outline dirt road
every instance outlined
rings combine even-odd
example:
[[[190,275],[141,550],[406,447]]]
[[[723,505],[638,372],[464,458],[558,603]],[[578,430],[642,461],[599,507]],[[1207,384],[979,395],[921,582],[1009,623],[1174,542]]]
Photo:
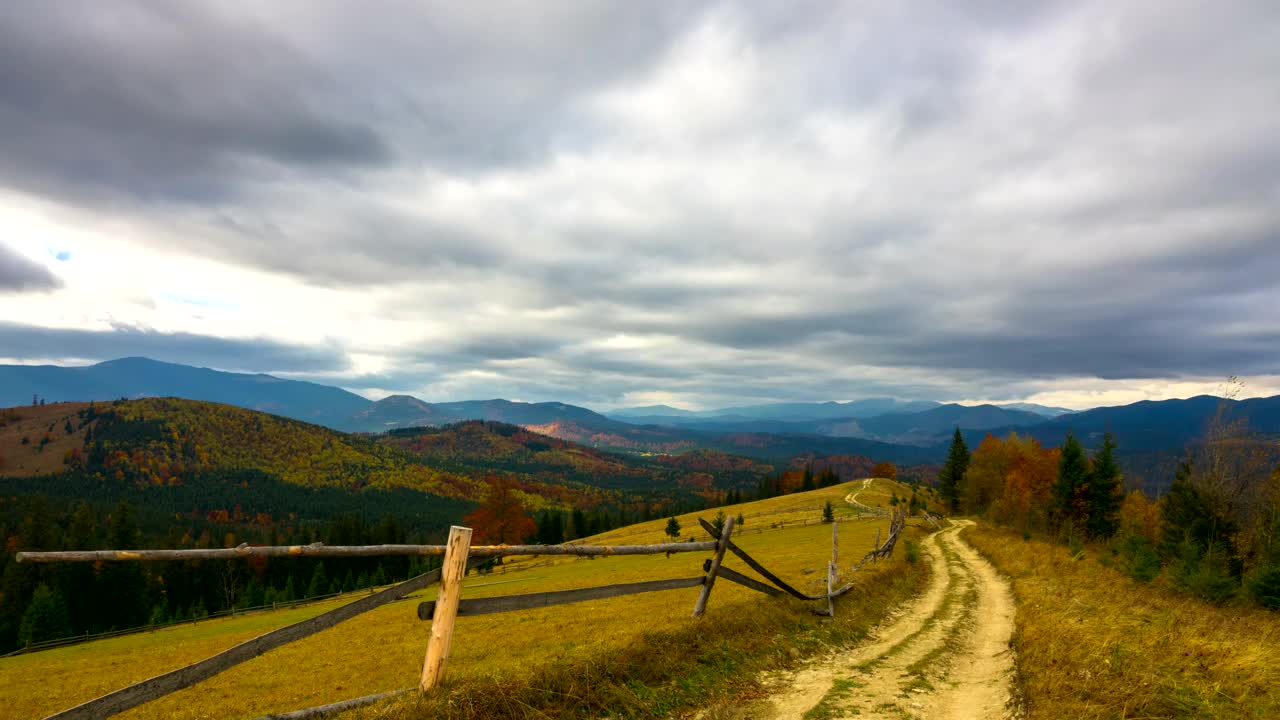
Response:
[[[775,679],[772,697],[736,713],[742,718],[871,718],[960,720],[1010,717],[1008,709],[1013,660],[1008,644],[1013,628],[1014,605],[1008,585],[959,535],[969,521],[960,521],[926,538],[921,545],[933,569],[930,588],[879,627],[868,643],[828,658],[798,672]]]

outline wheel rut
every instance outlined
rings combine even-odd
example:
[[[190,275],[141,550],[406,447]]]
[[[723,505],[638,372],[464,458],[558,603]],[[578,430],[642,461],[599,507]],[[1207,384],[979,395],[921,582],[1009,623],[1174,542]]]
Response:
[[[960,720],[1013,717],[1009,709],[1013,659],[1008,645],[1013,629],[1014,604],[1008,584],[960,535],[970,521],[953,521],[951,526],[927,537],[921,544],[933,573],[927,591],[890,616],[862,645],[830,655],[801,670],[772,678],[770,697],[742,709],[737,717],[769,719],[809,718],[816,720],[843,718],[871,718]]]

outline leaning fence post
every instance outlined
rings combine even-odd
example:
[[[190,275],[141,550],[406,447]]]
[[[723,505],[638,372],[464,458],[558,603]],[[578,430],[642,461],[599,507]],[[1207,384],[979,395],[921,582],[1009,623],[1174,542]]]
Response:
[[[429,642],[423,668],[420,689],[426,691],[440,684],[444,679],[460,595],[461,584],[466,572],[466,566],[472,529],[452,525],[449,534],[441,569],[441,585],[432,619]]]
[[[706,575],[702,589],[694,610],[692,617],[700,617],[705,611],[708,600],[731,536],[735,518],[731,516],[726,519],[709,569]]]

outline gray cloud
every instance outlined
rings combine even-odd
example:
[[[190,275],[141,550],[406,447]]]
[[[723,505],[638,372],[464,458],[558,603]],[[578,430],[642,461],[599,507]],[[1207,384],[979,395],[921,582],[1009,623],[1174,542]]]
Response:
[[[1144,379],[1279,372],[1280,235],[1280,100],[1271,89],[1280,59],[1280,15],[1273,2],[1142,4],[1141,3],[618,3],[447,5],[389,4],[382,11],[280,2],[247,14],[196,4],[63,5],[0,12],[0,184],[93,213],[127,220],[139,243],[271,272],[351,295],[380,293],[377,317],[410,328],[403,337],[343,342],[342,351],[385,360],[379,372],[348,373],[336,354],[323,361],[274,356],[279,367],[361,388],[410,391],[435,399],[502,395],[611,404],[635,393],[668,392],[703,399],[1016,396],[1061,378]]]
[[[62,281],[45,267],[33,262],[0,244],[0,292],[40,291],[54,289],[62,286]]]
[[[350,366],[345,353],[334,347],[306,347],[287,344],[264,338],[234,339],[184,333],[165,333],[143,328],[118,326],[111,330],[83,330],[41,327],[0,322],[0,353],[7,357],[23,359],[69,359],[98,361],[130,356],[144,356],[159,360],[233,371],[264,372],[332,372],[345,370]]]

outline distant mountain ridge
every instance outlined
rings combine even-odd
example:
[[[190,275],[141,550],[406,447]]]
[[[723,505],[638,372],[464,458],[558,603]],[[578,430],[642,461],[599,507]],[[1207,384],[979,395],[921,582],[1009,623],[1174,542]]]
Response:
[[[81,367],[10,365],[0,365],[0,407],[30,405],[33,395],[49,402],[70,401],[99,401],[166,396],[225,403],[333,427],[337,427],[370,404],[368,399],[337,387],[302,381],[287,380],[264,374],[232,373],[135,357],[129,357]]]
[[[262,375],[229,373],[138,358],[125,358],[86,367],[0,366],[0,406],[29,405],[33,394],[48,400],[109,400],[125,397],[168,396],[225,403],[307,421],[343,431],[378,433],[413,427],[438,427],[471,420],[510,423],[534,432],[604,450],[673,454],[702,449],[772,460],[801,456],[856,455],[905,464],[941,463],[951,432],[959,426],[974,448],[988,432],[999,436],[1014,431],[1035,437],[1047,445],[1059,445],[1070,429],[1089,447],[1096,447],[1108,428],[1119,438],[1121,455],[1151,472],[1169,475],[1169,461],[1202,436],[1210,418],[1223,406],[1235,417],[1246,417],[1255,433],[1280,435],[1280,397],[1230,401],[1208,396],[1177,400],[1149,401],[1077,412],[1026,403],[970,406],[880,398],[842,402],[751,405],[695,412],[663,405],[623,409],[607,414],[560,402],[525,403],[502,399],[432,403],[402,394],[374,401],[335,387]]]

